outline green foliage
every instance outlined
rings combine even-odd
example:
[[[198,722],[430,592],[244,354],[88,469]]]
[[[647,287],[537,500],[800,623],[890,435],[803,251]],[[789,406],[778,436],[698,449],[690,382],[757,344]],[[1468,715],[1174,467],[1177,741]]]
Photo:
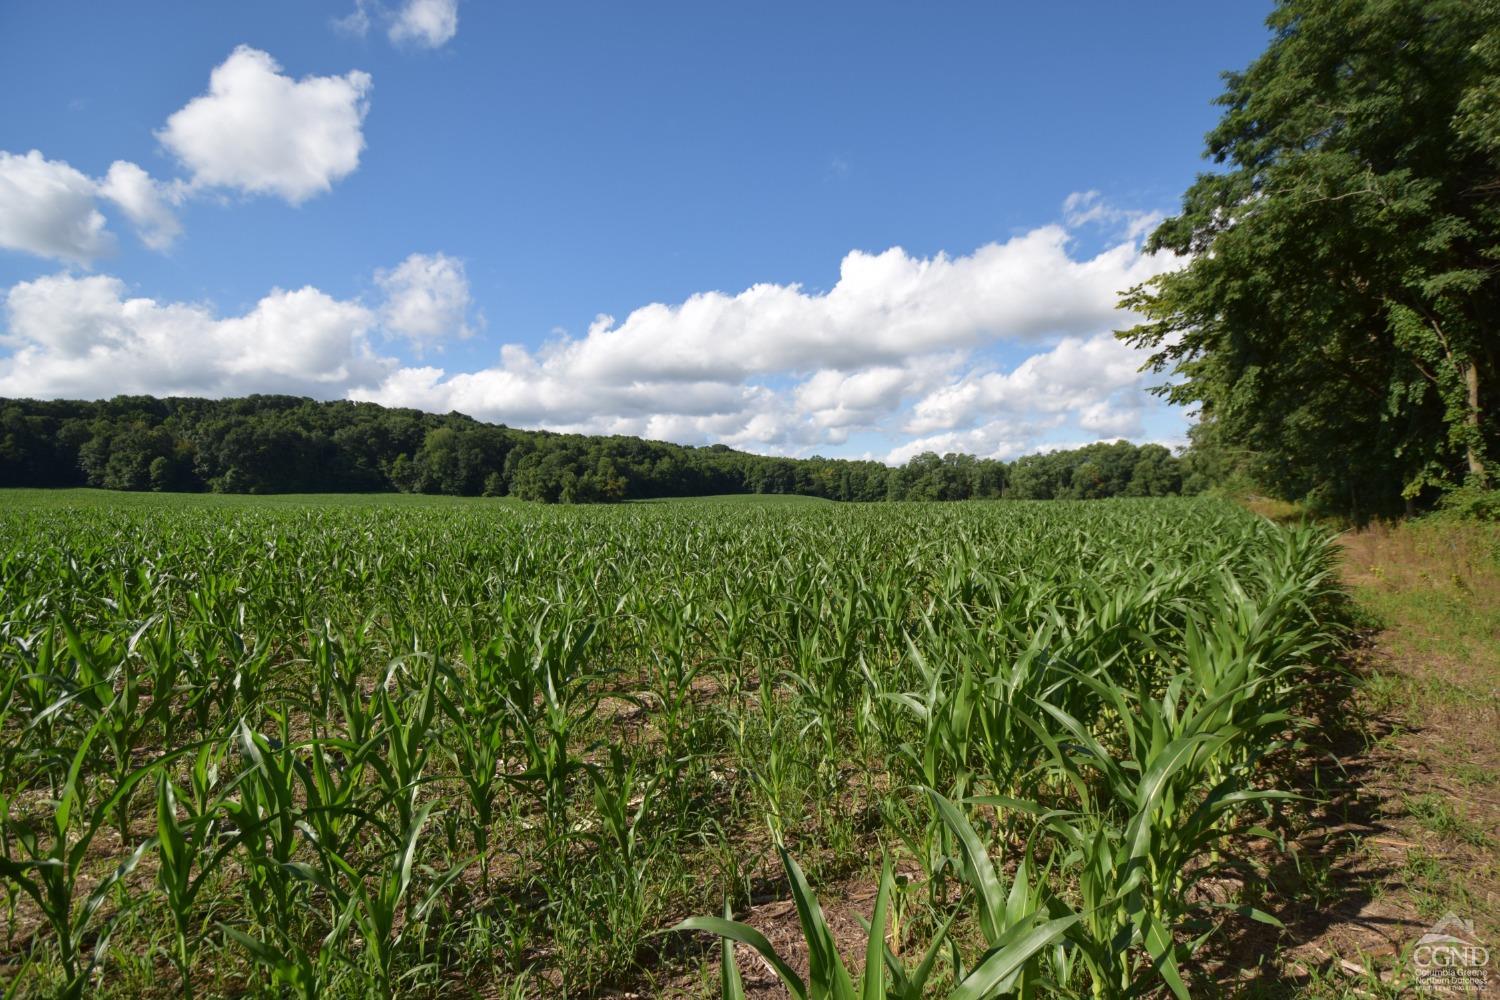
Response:
[[[1466,485],[1447,491],[1442,497],[1439,506],[1443,513],[1465,519],[1487,521],[1500,521],[1500,490],[1486,488],[1475,485]]]
[[[542,503],[608,503],[631,499],[746,494],[802,495],[842,501],[1087,498],[1176,495],[1183,492],[1179,461],[1162,446],[1100,445],[1021,460],[1062,470],[1060,483],[1011,489],[1006,463],[966,455],[922,453],[896,469],[874,461],[775,458],[734,451],[722,445],[694,448],[621,436],[597,437],[522,431],[478,422],[457,413],[441,416],[362,403],[324,402],[275,395],[226,400],[126,397],[98,402],[0,400],[0,486],[92,486],[125,491],[253,493],[395,491],[410,493],[517,498]],[[1086,462],[1100,467],[1073,480],[1073,468]]]
[[[1098,499],[1117,496],[1173,496],[1185,494],[1180,461],[1165,447],[1158,445],[1136,446],[1122,440],[1110,444],[1095,444],[1072,450],[1029,455],[1016,460],[1008,469],[1009,482],[1007,496],[1017,499]]]
[[[1243,72],[1227,74],[1223,118],[1208,138],[1208,154],[1226,169],[1201,176],[1184,197],[1182,210],[1153,233],[1147,248],[1186,257],[1186,266],[1133,289],[1122,301],[1147,319],[1119,335],[1153,352],[1153,368],[1175,375],[1167,397],[1200,408],[1218,444],[1271,493],[1360,519],[1433,503],[1445,487],[1486,479],[1489,458],[1500,453],[1500,425],[1492,403],[1500,375],[1493,318],[1500,313],[1500,147],[1493,105],[1500,69],[1500,4],[1492,0],[1281,0],[1268,21],[1275,35],[1264,54]]]

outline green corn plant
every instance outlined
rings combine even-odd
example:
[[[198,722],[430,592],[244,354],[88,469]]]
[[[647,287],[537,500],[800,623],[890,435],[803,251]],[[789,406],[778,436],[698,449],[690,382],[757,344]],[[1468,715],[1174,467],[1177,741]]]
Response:
[[[0,858],[10,859],[16,854],[10,840],[8,819],[11,815],[12,790],[20,787],[20,778],[15,769],[15,759],[21,748],[19,740],[0,738]],[[15,695],[22,676],[20,670],[11,670],[0,683],[0,734],[7,733],[12,713],[20,700]],[[19,900],[18,888],[11,880],[3,879],[0,883],[5,895],[6,947],[13,945],[16,911]]]
[[[69,652],[74,664],[69,693],[50,711],[63,711],[69,702],[81,706],[94,720],[93,727],[108,750],[111,777],[123,792],[115,802],[114,821],[122,843],[130,841],[129,820],[133,784],[126,785],[126,778],[134,769],[133,751],[149,720],[142,708],[143,679],[134,662],[111,636],[103,636],[91,643],[85,639],[67,617],[63,615],[61,622]]]
[[[300,830],[313,842],[321,858],[329,853],[341,855],[351,850],[368,824],[375,822],[365,799],[367,761],[381,747],[381,739],[378,733],[361,745],[335,738],[314,739],[299,744],[296,749],[306,755],[295,761],[294,767],[302,788],[305,801],[299,822]]]
[[[795,1000],[875,1000],[886,996],[885,946],[884,938],[891,881],[889,866],[884,870],[870,930],[861,989],[856,989],[855,980],[843,962],[819,904],[801,870],[783,846],[778,850],[790,884],[808,954],[809,980],[804,980],[763,934],[748,925],[729,919],[727,903],[725,917],[694,917],[675,925],[670,931],[705,931],[751,947],[771,968]],[[730,945],[725,943],[722,979],[726,997],[743,996],[743,987]]]
[[[55,623],[49,622],[44,630],[28,639],[18,637],[15,643],[16,669],[16,684],[12,695],[17,703],[17,718],[26,720],[25,729],[30,738],[19,741],[14,750],[8,753],[8,760],[14,762],[28,747],[55,748],[60,742],[58,732],[65,720],[58,710],[66,704],[63,700],[65,681],[61,676],[57,656]],[[43,772],[53,798],[57,797],[57,780],[66,767],[48,767]]]
[[[363,693],[357,657],[352,651],[363,647],[368,629],[367,623],[356,629],[351,637],[344,636],[325,618],[320,628],[307,627],[310,644],[308,660],[312,669],[310,690],[307,699],[309,706],[319,717],[332,719],[335,707],[343,729],[341,736],[361,746],[373,736],[377,715]]]
[[[275,745],[263,735],[252,731],[242,719],[237,726],[236,743],[246,766],[243,773],[234,779],[235,795],[226,799],[222,807],[235,831],[234,836],[244,852],[252,891],[246,894],[259,923],[284,928],[295,922],[297,895],[295,882],[288,876],[286,867],[292,860],[299,841],[298,825],[302,812],[299,802],[296,753],[284,735]]]
[[[199,700],[198,725],[200,732],[209,729],[213,718],[229,719],[252,716],[259,706],[272,652],[270,634],[252,635],[246,630],[250,611],[246,603],[247,593],[229,573],[209,573],[201,576],[185,598],[195,616],[201,650],[196,658],[202,684],[209,690]]]
[[[567,832],[568,785],[572,776],[583,769],[582,748],[573,746],[574,734],[592,717],[599,704],[593,689],[594,676],[582,671],[585,652],[597,629],[593,624],[579,626],[569,621],[547,636],[535,631],[534,665],[538,703],[518,704],[509,692],[506,697],[511,724],[521,740],[528,768],[520,774],[506,776],[506,781],[534,790],[555,837]]]
[[[396,828],[406,830],[412,825],[435,731],[439,702],[436,686],[440,674],[429,659],[408,659],[394,661],[387,669],[385,679],[374,694],[375,715],[379,718],[383,753],[371,753],[364,758],[378,777],[385,799],[396,809]],[[401,698],[392,697],[391,689],[398,670],[415,662],[421,665],[425,677],[411,690],[406,691]]]
[[[798,779],[804,769],[798,753],[798,742],[789,736],[783,737],[791,722],[776,715],[768,719],[762,719],[764,742],[754,760],[755,764],[749,773],[755,788],[759,791],[769,824],[776,835],[781,835],[789,818],[788,807],[795,803],[800,789]]]
[[[1061,939],[1072,930],[1081,915],[1067,912],[1040,877],[1032,879],[1029,848],[1020,858],[1008,890],[978,833],[963,812],[949,799],[928,787],[925,791],[941,823],[949,830],[957,852],[955,860],[960,880],[972,890],[978,913],[978,925],[988,947],[952,996],[978,1000],[983,997],[1012,996],[1025,1000],[1053,993],[1059,984],[1048,979],[1041,962],[1045,949],[1051,947],[1061,956]]]
[[[106,919],[104,931],[95,927],[105,901],[137,865],[153,843],[147,839],[132,850],[80,901],[78,883],[95,837],[133,787],[170,759],[165,757],[125,776],[108,794],[91,803],[84,772],[94,742],[103,727],[96,720],[73,751],[48,823],[41,829],[8,813],[0,818],[5,828],[3,841],[8,849],[20,848],[19,855],[0,858],[0,876],[34,902],[49,927],[64,977],[63,996],[82,997],[90,977],[107,946],[113,921]],[[86,959],[82,954],[89,936],[97,936],[92,955]]]
[[[922,691],[887,694],[888,699],[905,710],[919,728],[915,739],[900,743],[888,760],[893,774],[909,787],[949,787],[957,797],[967,794],[976,775],[969,758],[978,745],[973,728],[980,692],[966,661],[955,668],[956,678],[940,666],[937,660],[922,654],[908,636],[908,658],[916,667],[922,680]],[[947,890],[942,860],[951,853],[948,830],[933,818],[920,817],[921,829],[914,833],[904,827],[899,834],[926,870],[928,891],[935,905]],[[926,621],[929,640],[936,640],[931,616]],[[904,808],[906,816],[917,818],[917,812]]]
[[[344,919],[357,927],[366,950],[366,963],[380,992],[386,996],[394,995],[392,973],[394,957],[404,938],[423,933],[425,916],[437,900],[445,884],[440,881],[420,903],[408,913],[398,932],[397,920],[411,886],[422,832],[434,804],[425,803],[415,811],[395,850],[380,869],[371,888],[366,879],[350,871],[353,892]],[[456,876],[461,867],[453,872],[449,879]]]
[[[214,746],[204,745],[197,749],[189,775],[191,792],[183,801],[165,769],[158,771],[156,815],[157,882],[173,922],[174,946],[169,956],[177,968],[185,998],[193,995],[192,964],[203,937],[203,922],[193,919],[200,892],[219,871],[224,858],[238,845],[232,837],[221,836],[222,802],[250,772],[242,772],[237,780],[219,787]]]
[[[401,830],[374,871],[363,870],[346,859],[325,851],[339,875],[330,878],[324,871],[302,862],[288,862],[284,866],[290,874],[321,891],[334,915],[323,943],[325,950],[342,942],[351,929],[357,932],[364,950],[362,962],[377,995],[391,997],[397,994],[393,972],[396,955],[402,946],[426,933],[426,917],[466,866],[460,863],[441,876],[434,876],[424,896],[413,904],[408,900],[417,870],[423,830],[436,803],[426,801],[414,810],[409,827]],[[287,958],[273,952],[276,968],[282,968]],[[313,977],[298,970],[300,978],[311,981]]]
[[[922,728],[917,741],[901,744],[896,759],[905,763],[904,772],[909,784],[931,787],[952,787],[956,795],[965,795],[974,777],[969,755],[974,743],[972,732],[977,701],[975,681],[967,663],[959,664],[955,678],[919,651],[908,637],[908,655],[921,674],[923,686],[920,692],[890,694],[886,695],[907,710]],[[934,627],[930,618],[926,624],[930,635]]]
[[[1022,717],[1035,701],[1047,699],[1068,683],[1065,673],[1061,676],[1048,652],[1054,632],[1049,622],[1027,639],[1025,647],[1002,661],[995,658],[996,643],[987,629],[958,634],[955,641],[961,644],[958,654],[966,664],[972,664],[981,681],[977,684],[974,728],[976,749],[983,761],[983,776],[996,794],[1030,799],[1037,791],[1032,780],[1043,750]]]
[[[663,779],[661,773],[644,777],[637,761],[630,759],[617,744],[609,748],[609,768],[596,767],[590,770],[594,788],[593,798],[600,829],[595,839],[599,849],[625,870],[638,871],[644,861],[645,846],[641,835],[642,821],[652,807],[658,786]]]
[[[192,712],[191,696],[187,704],[176,704],[178,692],[183,689],[183,652],[179,644],[177,625],[171,616],[159,614],[149,617],[131,637],[127,645],[127,655],[139,658],[142,668],[140,672],[147,687],[144,708],[139,698],[126,708],[130,713],[142,715],[143,728],[152,727],[160,734],[160,746],[177,746],[180,723]]]
[[[861,724],[869,728],[871,743],[883,753],[889,748],[898,748],[911,742],[908,734],[914,716],[901,701],[902,692],[898,690],[899,681],[891,664],[874,663],[862,655],[859,662],[864,681],[864,696],[858,709],[867,719]]]
[[[490,831],[494,821],[499,771],[504,763],[510,736],[503,700],[496,695],[494,686],[486,684],[482,666],[472,676],[472,684],[460,685],[457,697],[439,691],[441,706],[449,721],[445,733],[458,776],[467,794],[472,839],[480,862],[482,887],[488,891],[490,875]]]
[[[227,656],[221,631],[218,627],[197,617],[184,617],[179,635],[180,639],[178,664],[181,674],[179,689],[186,693],[182,718],[191,732],[205,736],[212,730],[222,728],[228,716],[228,708],[222,702],[224,688],[222,664]]]
[[[666,595],[652,595],[644,610],[645,627],[641,645],[649,651],[646,662],[649,677],[654,721],[662,736],[667,765],[674,770],[680,767],[690,752],[687,743],[691,725],[693,686],[704,664],[692,656],[691,639],[697,628],[697,611],[691,599],[679,594]]]
[[[868,816],[882,842],[905,843],[928,875],[907,892],[890,891],[884,917],[892,951],[904,951],[902,905],[914,906],[913,927],[949,927],[900,961],[885,955],[883,994],[904,1000],[954,989],[1115,996],[1163,993],[1217,923],[1257,917],[1209,905],[1195,881],[1240,865],[1236,842],[1286,803],[1266,790],[1267,754],[1295,754],[1310,671],[1342,638],[1326,532],[1281,527],[1212,501],[735,508],[700,502],[565,508],[491,502],[356,499],[58,498],[0,504],[0,734],[0,855],[46,896],[53,828],[38,799],[63,800],[77,748],[97,726],[80,768],[69,846],[98,807],[128,842],[97,836],[74,881],[70,927],[105,873],[152,833],[144,863],[109,886],[73,950],[74,983],[105,948],[122,978],[152,970],[157,946],[198,991],[250,958],[254,977],[212,986],[309,996],[472,989],[500,967],[514,983],[590,995],[646,957],[638,932],[717,867],[736,879],[743,822],[764,807],[773,831],[837,837]],[[60,935],[19,883],[0,877],[11,910],[8,973],[64,981]],[[1074,916],[1062,935],[983,985],[972,977],[998,942]],[[209,748],[206,765],[162,770],[110,801],[143,760]],[[404,890],[399,859],[423,807],[451,796],[455,807],[427,812]],[[438,887],[472,846],[480,871],[475,890]],[[975,834],[976,850],[916,785],[941,789]],[[989,908],[982,852],[1002,895]],[[500,844],[515,862],[495,892]],[[936,940],[933,964],[906,969]],[[871,977],[845,967],[858,992]]]
[[[843,685],[829,675],[836,662],[820,652],[821,638],[817,632],[798,639],[796,664],[784,672],[796,694],[798,707],[808,721],[801,726],[800,736],[805,739],[809,733],[815,733],[819,746],[817,774],[824,792],[833,792],[839,785],[838,765],[845,728],[845,721],[851,714],[848,708],[849,698],[843,691]]]
[[[1052,766],[1077,793],[1082,809],[1053,811],[1045,820],[1048,829],[1070,847],[1069,861],[1076,869],[1091,931],[1081,953],[1090,967],[1096,996],[1128,996],[1145,987],[1136,981],[1132,948],[1143,948],[1161,979],[1181,998],[1188,994],[1179,970],[1179,930],[1192,905],[1187,892],[1193,883],[1213,873],[1211,865],[1189,863],[1206,858],[1235,830],[1233,822],[1247,805],[1287,797],[1283,792],[1243,788],[1234,776],[1217,780],[1215,760],[1243,731],[1215,725],[1214,705],[1235,692],[1224,693],[1192,713],[1178,710],[1183,684],[1172,683],[1161,701],[1130,702],[1122,691],[1107,692],[1131,713],[1121,718],[1131,733],[1133,754],[1122,761],[1108,751],[1083,725],[1062,710],[1044,702],[1041,707],[1062,728],[1066,744],[1033,721],[1033,727],[1051,755]],[[1246,907],[1245,915],[1274,924],[1270,916]],[[1268,836],[1270,832],[1247,826],[1242,832]]]
[[[914,970],[907,970],[886,942],[888,915],[895,880],[888,862],[883,866],[872,918],[866,927],[863,971],[851,972],[844,962],[817,899],[796,862],[783,847],[779,850],[797,909],[810,971],[805,981],[763,934],[746,924],[730,919],[727,903],[725,917],[694,917],[675,925],[670,931],[706,931],[725,939],[721,961],[721,991],[726,998],[743,996],[743,986],[730,941],[749,946],[765,961],[795,1000],[922,1000],[947,933],[946,923]],[[977,1000],[1004,995],[1039,951],[1057,942],[1077,917],[1070,916],[1049,921],[1019,926],[1002,936],[948,996],[948,1000]]]
[[[270,974],[272,985],[281,988],[276,991],[288,990],[302,1000],[316,1000],[325,995],[332,980],[329,951],[325,947],[314,954],[299,946],[280,947],[233,927],[221,923],[217,927],[223,935],[241,946],[254,962]]]
[[[856,666],[867,635],[866,603],[861,597],[863,574],[860,570],[834,570],[830,568],[831,573],[842,577],[842,583],[829,589],[830,605],[823,617],[824,633],[828,638],[828,660],[832,666],[831,675],[832,685],[847,702],[858,690],[861,679]]]
[[[720,946],[720,993],[722,1000],[747,1000],[743,979],[738,967],[735,951],[735,937],[722,934]],[[726,899],[722,919],[725,924],[733,924],[733,910]],[[703,930],[712,930],[704,926]]]
[[[709,630],[716,662],[721,672],[725,687],[731,696],[737,696],[748,684],[745,668],[746,652],[755,627],[754,614],[755,604],[747,589],[724,580],[721,584],[723,596],[710,613],[716,625]]]

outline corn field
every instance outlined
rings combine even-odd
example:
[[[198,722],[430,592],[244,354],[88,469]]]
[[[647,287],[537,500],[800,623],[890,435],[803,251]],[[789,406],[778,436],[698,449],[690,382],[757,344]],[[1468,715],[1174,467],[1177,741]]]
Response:
[[[1251,844],[1268,844],[1290,797],[1271,782],[1267,759],[1295,749],[1304,699],[1341,641],[1329,537],[1206,500],[854,505],[697,502],[561,509],[498,501],[281,503],[164,497],[92,504],[16,495],[0,513],[0,975],[4,996],[743,996],[751,979],[772,975],[797,999],[1188,995],[1214,932],[1265,921]],[[867,888],[862,940],[837,940],[818,897],[850,884]],[[747,918],[750,903],[792,898],[799,940],[776,944]]]

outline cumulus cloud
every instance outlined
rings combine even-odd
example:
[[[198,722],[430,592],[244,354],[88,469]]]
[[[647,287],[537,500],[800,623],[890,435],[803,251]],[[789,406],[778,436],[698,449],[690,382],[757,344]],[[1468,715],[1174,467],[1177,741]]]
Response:
[[[356,0],[355,8],[351,13],[332,22],[337,30],[356,37],[365,37],[377,18],[385,22],[388,37],[395,45],[407,44],[433,49],[441,47],[456,35],[458,22],[457,0],[405,0],[392,8],[384,8],[374,0]]]
[[[1140,435],[1150,403],[1138,367],[1143,358],[1108,332],[1130,321],[1117,310],[1118,292],[1177,262],[1146,257],[1137,240],[1125,240],[1091,255],[1077,254],[1067,226],[1054,224],[960,256],[916,257],[900,249],[847,255],[835,286],[815,293],[794,285],[757,284],[739,293],[705,292],[678,303],[645,305],[620,321],[600,315],[578,336],[557,333],[541,346],[502,345],[493,365],[457,372],[420,360],[424,348],[467,333],[474,305],[461,261],[440,253],[417,253],[374,276],[374,302],[340,301],[312,288],[272,292],[242,316],[218,318],[208,306],[129,297],[118,279],[59,277],[18,285],[7,296],[9,358],[0,359],[0,395],[102,395],[117,392],[199,392],[300,391],[445,412],[455,410],[517,426],[592,433],[630,434],[697,444],[718,442],[765,452],[807,454],[845,446],[882,451],[895,462],[927,449],[1009,457],[1050,442]],[[381,356],[371,345],[379,337],[409,344],[415,360]]]
[[[355,170],[365,143],[362,128],[372,84],[370,74],[356,70],[340,76],[307,76],[298,81],[282,73],[280,65],[268,53],[242,45],[210,74],[209,90],[170,116],[156,137],[189,170],[191,189],[222,188],[253,194],[274,194],[295,205],[331,189],[332,185]]]
[[[115,240],[99,207],[99,198],[113,204],[134,224],[142,241],[153,249],[166,250],[182,231],[171,204],[177,198],[173,187],[154,180],[144,169],[129,161],[116,161],[102,180],[93,179],[65,162],[46,159],[40,151],[33,150],[23,156],[0,151],[0,246],[84,266],[115,249]]]
[[[838,283],[826,293],[811,293],[796,285],[757,285],[736,294],[708,291],[675,305],[651,304],[620,320],[600,315],[581,337],[562,336],[535,350],[508,344],[494,367],[454,374],[429,365],[397,371],[378,386],[357,389],[356,396],[396,405],[465,412],[518,425],[594,432],[659,434],[690,443],[721,441],[765,450],[802,451],[843,443],[856,432],[957,436],[987,425],[986,454],[1007,446],[999,431],[1030,434],[1071,421],[1084,433],[1139,427],[1141,393],[1136,354],[1105,332],[1120,323],[1118,292],[1162,270],[1169,262],[1145,256],[1131,239],[1082,260],[1069,253],[1069,229],[1056,224],[963,255],[917,258],[898,248],[875,254],[854,251],[844,259]],[[984,360],[994,348],[1045,347],[1008,372]]]
[[[340,76],[291,79],[266,52],[241,45],[211,73],[209,90],[172,115],[156,136],[190,173],[188,180],[159,181],[134,162],[116,160],[102,179],[91,178],[62,160],[49,160],[37,149],[21,156],[0,150],[0,246],[84,266],[116,248],[99,201],[112,205],[132,223],[143,243],[154,250],[168,250],[183,231],[175,210],[192,193],[215,189],[276,194],[295,205],[329,188],[356,168],[364,145],[362,129],[372,79],[360,70]]]
[[[1164,264],[1141,254],[1133,243],[1122,243],[1084,261],[1068,254],[1069,233],[1060,226],[1046,226],[1003,243],[988,244],[968,256],[917,258],[896,247],[877,254],[855,251],[843,258],[838,283],[825,294],[810,294],[797,285],[759,284],[735,295],[713,292],[699,294],[678,305],[653,304],[637,310],[617,325],[611,317],[599,317],[582,338],[552,348],[547,361],[589,378],[742,378],[757,372],[834,368],[847,369],[899,362],[916,354],[975,347],[995,340],[1023,341],[1111,324],[1119,291],[1158,272]]]
[[[1141,360],[1138,352],[1106,332],[1088,338],[1066,337],[1049,351],[1033,355],[1009,372],[974,370],[918,400],[905,429],[916,434],[950,428],[996,413],[1081,413],[1123,390],[1139,388],[1141,376],[1138,370]]]
[[[1142,360],[1139,352],[1105,332],[1088,337],[1063,337],[1052,349],[1032,355],[1007,372],[976,365],[915,401],[904,426],[905,432],[920,435],[892,449],[886,460],[900,463],[918,453],[959,451],[1005,459],[1035,449],[1047,433],[1066,426],[1101,439],[1142,436],[1148,397],[1139,368]]]
[[[457,0],[406,0],[395,13],[388,30],[389,39],[397,43],[410,43],[430,48],[440,47],[455,36],[457,29]]]
[[[22,156],[0,151],[0,246],[62,261],[84,264],[112,250],[115,242],[106,227],[106,220],[95,204],[96,182],[65,162],[46,159],[39,151],[33,150]]]
[[[1138,437],[1144,432],[1143,414],[1139,399],[1138,400],[1104,401],[1091,403],[1081,408],[1077,418],[1077,425],[1085,430],[1092,431],[1104,438]]]
[[[971,428],[914,438],[895,447],[883,457],[888,464],[903,464],[919,454],[931,452],[941,455],[955,452],[1007,460],[1038,449],[1041,436],[1063,424],[1061,419],[1053,417],[1039,420],[995,419]]]
[[[60,274],[17,284],[5,295],[5,342],[13,352],[0,360],[0,396],[99,398],[124,393],[224,396],[258,392],[300,393],[328,398],[341,396],[349,386],[381,379],[394,368],[394,362],[376,355],[369,340],[376,318],[360,304],[337,300],[316,289],[272,290],[244,315],[220,318],[206,305],[132,297],[120,279],[104,275],[80,277]]]
[[[98,187],[99,194],[117,205],[136,227],[143,243],[155,250],[167,250],[181,233],[181,226],[172,207],[178,196],[173,186],[156,181],[142,167],[127,161],[115,161]]]
[[[161,301],[131,294],[119,277],[59,274],[17,284],[0,299],[0,347],[10,348],[10,356],[0,357],[0,396],[97,397],[125,393],[222,396],[258,392],[303,393],[324,398],[341,398],[354,387],[378,384],[399,373],[397,361],[376,352],[377,334],[400,335],[420,344],[465,332],[469,295],[461,261],[440,253],[411,255],[390,271],[376,271],[375,281],[386,297],[378,307],[336,298],[312,286],[293,290],[273,289],[242,315],[221,317],[206,304]],[[116,163],[108,178],[121,198],[141,197],[138,214],[150,223],[149,198],[131,188],[150,181]]]
[[[467,320],[470,304],[469,286],[462,261],[440,253],[430,254],[413,253],[392,270],[376,272],[375,281],[385,297],[380,312],[382,326],[387,332],[407,339],[419,348],[450,337],[469,337],[472,333]]]
[[[830,443],[841,443],[852,432],[878,429],[882,421],[901,406],[904,400],[941,382],[954,367],[962,363],[962,354],[918,356],[899,366],[883,365],[852,371],[820,369],[796,386],[790,395],[795,410]]]

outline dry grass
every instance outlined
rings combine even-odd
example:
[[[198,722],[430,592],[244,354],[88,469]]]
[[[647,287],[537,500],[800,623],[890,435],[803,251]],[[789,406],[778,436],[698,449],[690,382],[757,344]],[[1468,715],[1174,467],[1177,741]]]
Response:
[[[1500,525],[1432,520],[1397,526],[1380,525],[1344,535],[1345,575],[1357,601],[1383,626],[1378,640],[1394,660],[1407,663],[1414,679],[1443,687],[1455,684],[1479,706],[1500,696]],[[1455,701],[1450,690],[1440,700],[1447,705]]]
[[[1346,577],[1352,586],[1370,593],[1404,597],[1420,597],[1424,592],[1444,594],[1466,601],[1476,611],[1500,612],[1500,525],[1446,520],[1432,520],[1398,524],[1380,523],[1343,535]]]
[[[1340,747],[1334,726],[1329,731],[1328,806],[1312,816],[1297,841],[1301,862],[1299,894],[1310,901],[1278,957],[1279,975],[1266,993],[1282,997],[1408,996],[1410,947],[1425,930],[1450,910],[1474,922],[1476,935],[1493,945],[1500,940],[1500,525],[1433,520],[1371,527],[1344,535],[1344,581],[1370,622],[1355,659],[1354,711],[1344,725],[1355,738]]]

